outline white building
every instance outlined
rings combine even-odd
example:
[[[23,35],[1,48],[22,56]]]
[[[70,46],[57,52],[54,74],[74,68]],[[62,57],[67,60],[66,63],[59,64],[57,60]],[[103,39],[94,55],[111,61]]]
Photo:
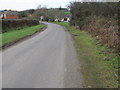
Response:
[[[42,22],[44,18],[44,17],[42,15],[40,18]]]

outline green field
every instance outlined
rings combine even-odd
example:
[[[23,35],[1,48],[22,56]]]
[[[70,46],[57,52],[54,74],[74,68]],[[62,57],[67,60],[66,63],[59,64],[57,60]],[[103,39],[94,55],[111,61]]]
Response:
[[[85,87],[96,88],[118,88],[118,60],[120,60],[120,59],[116,53],[112,53],[112,51],[111,49],[106,47],[101,44],[96,40],[92,37],[91,36],[89,33],[75,29],[75,27],[69,25],[69,23],[63,22],[56,22],[56,24],[59,24],[67,28],[72,35],[72,36],[74,40],[74,45],[75,45],[78,56],[81,66],[81,71],[83,75],[84,79],[84,85]]]
[[[24,37],[32,34],[44,27],[47,25],[41,24],[39,25],[28,27],[27,27],[17,30],[12,30],[8,32],[1,34],[0,35],[0,46],[1,46],[14,41]]]
[[[66,14],[70,15],[72,13],[68,11],[69,12],[63,12]]]

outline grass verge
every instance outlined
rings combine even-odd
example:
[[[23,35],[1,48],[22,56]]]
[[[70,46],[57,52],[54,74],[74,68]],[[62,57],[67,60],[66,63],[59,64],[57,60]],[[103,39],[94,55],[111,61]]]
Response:
[[[8,32],[1,34],[0,35],[0,46],[2,46],[9,43],[19,39],[25,37],[34,33],[38,31],[47,25],[43,24],[41,24],[39,25],[28,27],[27,27],[17,30],[12,30]]]
[[[84,87],[95,88],[118,88],[118,71],[119,67],[118,64],[118,60],[120,60],[117,53],[113,53],[113,52],[110,48],[106,48],[108,47],[101,45],[103,44],[98,43],[98,41],[93,38],[89,33],[82,31],[79,30],[72,26],[69,25],[71,24],[64,22],[56,22],[54,23],[59,24],[67,28],[72,35],[72,36],[74,40],[75,46],[77,51],[78,57],[80,61],[81,67],[81,71],[83,75],[84,79]]]

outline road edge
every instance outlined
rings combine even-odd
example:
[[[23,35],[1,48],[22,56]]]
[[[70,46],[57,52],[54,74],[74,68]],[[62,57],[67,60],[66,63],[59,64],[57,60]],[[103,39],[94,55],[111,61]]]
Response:
[[[0,51],[3,50],[1,51],[5,50],[10,47],[16,44],[28,39],[38,34],[46,29],[47,29],[48,26],[46,24],[46,26],[35,32],[30,35],[28,35],[24,37],[20,38],[16,40],[6,44],[0,47]]]

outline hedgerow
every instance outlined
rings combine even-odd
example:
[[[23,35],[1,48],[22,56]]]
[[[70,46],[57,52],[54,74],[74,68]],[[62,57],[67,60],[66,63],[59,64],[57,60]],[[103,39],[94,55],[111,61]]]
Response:
[[[31,26],[40,24],[39,23],[39,21],[37,20],[2,20],[2,33],[10,31],[14,29],[16,29],[16,30],[20,28],[22,28],[26,26]]]

